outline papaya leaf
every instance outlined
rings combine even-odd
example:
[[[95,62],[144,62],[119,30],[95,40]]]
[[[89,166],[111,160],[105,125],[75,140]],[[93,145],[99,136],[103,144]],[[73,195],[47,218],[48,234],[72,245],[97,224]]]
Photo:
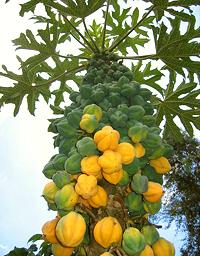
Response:
[[[144,84],[156,90],[162,95],[163,95],[163,90],[161,86],[156,82],[159,81],[163,75],[157,68],[152,69],[151,62],[148,63],[142,71],[141,69],[142,65],[142,61],[140,61],[136,64],[138,65],[132,65],[132,69],[134,80],[140,84]]]
[[[196,17],[192,16],[192,20],[188,22],[187,30],[185,34],[181,34],[180,28],[180,24],[181,20],[178,18],[169,20],[171,21],[172,30],[169,32],[167,32],[167,26],[163,23],[161,24],[160,29],[154,27],[154,36],[156,48],[156,57],[159,58],[166,64],[165,69],[173,70],[179,73],[185,77],[184,67],[188,72],[191,77],[195,74],[200,77],[200,62],[196,60],[192,60],[191,57],[200,57],[200,43],[197,41],[200,37],[200,28],[195,29],[195,18]]]
[[[112,46],[117,44],[119,40],[125,36],[132,28],[132,27],[136,27],[135,30],[136,33],[133,33],[128,36],[118,45],[116,49],[122,53],[125,56],[128,52],[128,48],[133,50],[133,52],[138,53],[138,46],[140,46],[144,47],[144,46],[149,40],[148,34],[146,30],[144,29],[148,29],[152,23],[154,19],[152,16],[144,18],[144,19],[138,27],[137,25],[139,18],[139,8],[135,8],[132,12],[131,8],[124,8],[122,9],[118,3],[114,1],[113,0],[112,5],[114,10],[108,14],[107,21],[107,29],[106,33],[108,37],[110,40],[111,48],[113,47]]]
[[[20,248],[14,247],[14,250],[10,251],[7,255],[4,256],[26,256],[30,253],[29,252],[26,248]]]
[[[67,6],[67,14],[73,16],[83,18],[91,14],[96,11],[103,6],[103,4],[107,1],[105,0],[68,0],[62,0]]]
[[[164,136],[167,137],[170,133],[176,141],[182,141],[182,135],[179,127],[174,119],[175,117],[179,118],[187,133],[192,137],[193,135],[193,126],[198,129],[200,129],[200,121],[199,123],[200,115],[200,101],[198,97],[200,93],[200,89],[197,89],[197,84],[191,82],[187,83],[183,82],[176,87],[176,83],[174,81],[170,80],[166,90],[164,91],[164,95],[163,99],[156,98],[153,103],[157,109],[156,119],[159,126],[161,121],[165,119],[166,120],[164,130]]]
[[[188,21],[191,19],[191,15],[185,12],[185,10],[189,10],[191,14],[192,11],[190,7],[194,5],[200,5],[200,4],[199,0],[179,0],[175,1],[163,0],[152,0],[149,2],[152,2],[154,6],[154,11],[156,18],[158,21],[161,20],[165,13],[166,12],[176,17],[178,17],[184,21]],[[179,7],[179,9],[175,10],[176,7]]]
[[[39,0],[32,0],[20,5],[22,6],[21,7],[20,15],[23,16],[26,12],[30,11],[34,12],[35,8],[38,3],[42,3],[46,6],[50,6],[56,9],[60,12],[64,13],[67,15],[83,18],[91,14],[101,8],[106,1],[107,0],[90,0],[86,1],[82,0],[61,0],[60,2],[64,3],[62,4],[58,3],[57,1],[47,0],[37,1]]]
[[[50,57],[55,54],[56,47],[58,42],[58,37],[59,37],[57,29],[57,25],[55,24],[51,27],[51,31],[50,32],[50,27],[48,23],[45,30],[38,30],[38,36],[40,41],[41,41],[42,38],[42,42],[39,42],[38,42],[36,38],[31,31],[32,30],[26,30],[26,33],[21,33],[19,38],[13,40],[14,45],[17,46],[16,50],[21,49],[33,50],[39,52],[39,54],[32,56],[26,60],[23,64],[24,65],[29,67],[30,69],[34,67],[44,61]],[[51,38],[52,35],[52,40]]]

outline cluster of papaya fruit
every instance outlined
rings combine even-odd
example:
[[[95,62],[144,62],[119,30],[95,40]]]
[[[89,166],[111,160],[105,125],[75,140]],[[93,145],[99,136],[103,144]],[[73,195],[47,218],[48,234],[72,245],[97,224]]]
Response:
[[[174,256],[174,246],[164,238],[160,238],[158,231],[148,220],[148,215],[157,213],[161,207],[161,199],[164,193],[162,187],[163,175],[172,169],[168,160],[172,152],[172,147],[161,140],[160,130],[156,125],[153,106],[150,102],[151,92],[133,81],[133,76],[130,70],[112,56],[97,57],[92,59],[79,92],[71,92],[70,97],[72,104],[66,108],[63,117],[52,120],[48,131],[56,133],[54,145],[58,147],[59,153],[51,158],[43,170],[44,175],[52,181],[47,184],[43,191],[43,195],[50,209],[58,212],[57,218],[44,224],[42,230],[46,241],[52,244],[52,252],[54,256],[69,255],[83,249],[82,244],[86,244],[88,248],[94,246],[93,239],[101,249],[95,255],[109,256],[117,250],[122,250],[124,254],[131,256]],[[93,255],[90,251],[86,250],[85,255]]]

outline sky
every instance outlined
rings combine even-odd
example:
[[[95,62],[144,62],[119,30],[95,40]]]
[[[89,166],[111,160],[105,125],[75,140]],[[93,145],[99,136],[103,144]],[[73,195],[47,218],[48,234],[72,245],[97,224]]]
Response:
[[[53,147],[53,143],[52,134],[47,132],[49,123],[47,119],[51,118],[52,114],[47,105],[42,101],[37,104],[37,108],[35,117],[29,114],[27,110],[26,104],[23,104],[17,117],[13,117],[13,106],[7,105],[0,111],[0,256],[5,254],[15,246],[19,247],[26,246],[27,241],[33,234],[41,232],[41,227],[43,223],[55,216],[55,213],[48,211],[46,203],[41,196],[43,188],[48,181],[42,174],[43,167],[56,152]],[[21,32],[33,27],[31,22],[28,17],[22,18],[18,16],[19,6],[19,1],[11,1],[6,6],[1,0],[0,7],[0,65],[4,64],[13,71],[17,71],[18,64],[15,57],[16,54],[11,40],[17,38]],[[177,252],[177,256],[179,255],[178,251],[181,244],[181,234],[177,237],[175,232],[176,226],[173,224],[169,231],[159,230],[160,234],[173,242],[176,241]],[[9,85],[8,81],[0,77],[0,86]],[[68,105],[69,101],[65,103]]]

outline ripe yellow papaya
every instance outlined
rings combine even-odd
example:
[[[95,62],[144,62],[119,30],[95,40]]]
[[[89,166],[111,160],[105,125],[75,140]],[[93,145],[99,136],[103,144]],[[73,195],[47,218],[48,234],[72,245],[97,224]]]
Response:
[[[135,145],[134,143],[135,153],[136,158],[140,158],[144,156],[145,154],[145,149],[141,143],[136,143]]]
[[[58,241],[56,235],[56,226],[60,218],[56,218],[52,220],[45,223],[42,227],[42,231],[44,240],[50,243],[55,244],[53,243],[58,243]]]
[[[95,208],[100,208],[98,207],[106,206],[107,204],[107,199],[108,199],[106,191],[100,186],[97,186],[98,190],[96,194],[95,195],[91,197],[87,200],[90,205]]]
[[[79,245],[82,241],[84,237],[86,230],[86,223],[83,217],[79,214],[73,211],[72,211],[66,215],[59,220],[56,227],[56,235],[58,239],[63,246],[71,247],[75,247]]]
[[[139,255],[140,256],[154,256],[154,253],[152,249],[149,245],[146,245],[144,249]]]
[[[94,156],[84,157],[81,161],[81,169],[82,173],[84,173],[88,175],[92,175],[96,177],[97,178],[101,177],[101,167],[98,162],[99,157],[95,155],[92,155]]]
[[[77,194],[81,195],[84,199],[87,199],[96,194],[98,190],[97,185],[97,180],[95,176],[91,175],[81,174],[78,178],[75,187],[75,191],[76,189]]]
[[[109,174],[102,172],[102,174],[105,180],[112,184],[117,185],[115,184],[120,183],[118,182],[122,179],[124,171],[123,170],[124,169],[119,170],[119,171]]]
[[[122,228],[116,218],[109,216],[108,216],[97,222],[97,223],[94,228],[94,237],[97,243],[101,245],[102,247],[106,248],[110,247],[113,243],[117,243],[121,241],[122,237]]]
[[[97,147],[99,150],[104,152],[106,150],[115,150],[117,147],[119,140],[120,136],[119,132],[115,130],[110,126],[105,126],[99,131],[95,133],[94,137],[94,141],[97,145]]]
[[[152,246],[153,252],[154,252],[154,256],[175,256],[175,249],[173,244],[167,240],[163,238],[161,238],[157,240]]]
[[[150,160],[150,165],[154,168],[156,172],[160,174],[164,174],[170,171],[171,170],[171,166],[167,158],[163,157],[161,157],[154,159]]]
[[[127,142],[123,142],[119,144],[118,145],[116,149],[116,152],[120,153],[120,154],[122,158],[122,164],[129,164],[134,160],[135,156],[135,150],[132,144],[131,144]]]
[[[159,183],[152,182],[148,182],[148,189],[147,191],[143,193],[143,195],[146,201],[153,203],[160,201],[160,200],[162,197],[164,193],[162,187]]]
[[[65,247],[58,243],[56,244],[52,244],[51,249],[54,256],[71,256],[74,249],[75,248],[69,247]]]
[[[104,173],[110,174],[119,171],[121,169],[122,169],[121,155],[117,152],[115,152],[111,150],[107,150],[105,151],[104,151],[103,155],[99,157],[98,163],[102,168]]]

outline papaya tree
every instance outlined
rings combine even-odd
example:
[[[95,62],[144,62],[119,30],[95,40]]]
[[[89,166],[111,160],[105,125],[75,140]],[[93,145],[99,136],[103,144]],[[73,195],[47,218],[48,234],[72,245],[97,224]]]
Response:
[[[42,234],[35,234],[29,241],[43,240],[39,250],[34,244],[27,249],[16,248],[9,255],[52,255],[57,256],[66,255],[143,256],[147,255],[162,256],[175,256],[175,249],[172,243],[159,235],[158,226],[151,222],[150,216],[160,211],[163,194],[163,176],[171,171],[170,158],[174,152],[168,141],[171,136],[177,141],[182,141],[183,137],[178,122],[184,127],[189,136],[193,136],[194,128],[200,129],[199,115],[200,111],[199,107],[200,51],[200,28],[196,27],[196,19],[192,11],[194,7],[200,5],[198,0],[151,0],[147,1],[109,0],[31,0],[21,4],[20,16],[24,16],[31,11],[33,20],[42,27],[34,34],[29,28],[13,41],[16,49],[29,50],[34,54],[26,59],[17,56],[20,67],[20,73],[11,72],[4,64],[0,75],[11,80],[11,87],[0,86],[0,105],[14,104],[14,117],[18,114],[22,101],[26,98],[29,112],[34,115],[37,102],[42,95],[47,104],[53,99],[53,104],[49,105],[54,115],[51,119],[48,131],[54,134],[54,146],[57,152],[42,169],[43,173],[49,181],[44,187],[43,196],[50,210],[55,211],[55,219],[47,221],[42,227]],[[66,104],[65,93],[68,93],[71,104]],[[143,8],[137,8],[142,4]]]

